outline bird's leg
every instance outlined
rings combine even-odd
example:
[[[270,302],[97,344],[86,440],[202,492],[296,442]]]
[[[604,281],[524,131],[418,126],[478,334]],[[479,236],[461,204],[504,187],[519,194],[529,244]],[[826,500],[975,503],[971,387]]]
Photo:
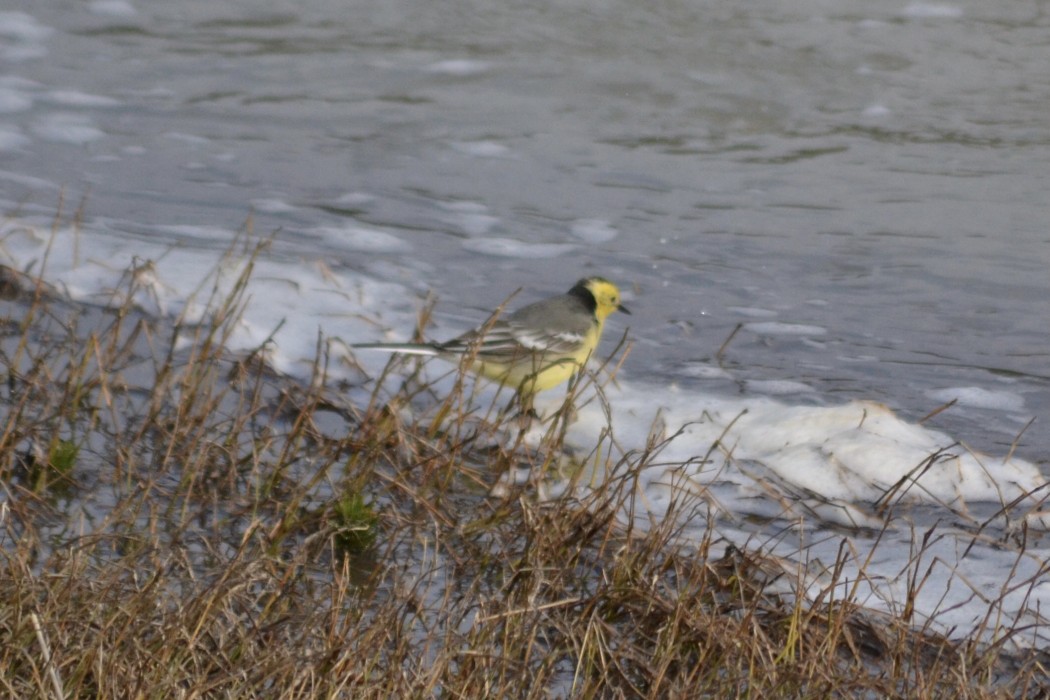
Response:
[[[519,426],[521,434],[524,435],[531,426],[533,419],[538,419],[539,417],[533,405],[532,395],[515,394],[504,410],[504,415],[509,415],[511,419],[517,422]]]

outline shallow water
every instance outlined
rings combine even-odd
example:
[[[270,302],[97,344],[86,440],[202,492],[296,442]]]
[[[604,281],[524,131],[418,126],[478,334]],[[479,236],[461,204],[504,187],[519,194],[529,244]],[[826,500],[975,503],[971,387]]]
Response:
[[[986,449],[1007,447],[1030,417],[1049,418],[1046,317],[1050,247],[1045,201],[1050,139],[1047,16],[1030,3],[796,3],[789,10],[770,2],[738,7],[566,2],[499,6],[463,1],[425,9],[410,3],[222,3],[178,2],[157,6],[102,0],[87,3],[17,2],[0,17],[0,176],[5,210],[48,215],[63,191],[68,204],[86,196],[88,219],[125,238],[187,246],[212,256],[252,212],[256,232],[280,230],[278,250],[401,281],[439,296],[439,312],[466,326],[519,286],[528,297],[564,288],[583,272],[605,274],[633,288],[631,376],[685,383],[713,392],[786,393],[802,401],[874,398],[919,419],[960,387],[981,387],[991,398],[940,417],[938,423]],[[821,329],[793,334],[744,329],[727,348],[730,380],[711,380],[704,369],[736,324],[769,320]],[[1043,460],[1050,442],[1039,427],[1022,437],[1021,453]],[[362,242],[357,229],[377,230],[391,237]]]
[[[251,329],[258,343],[282,320],[310,358],[318,328],[352,342],[406,334],[427,292],[438,295],[435,335],[470,327],[519,286],[518,303],[567,288],[580,274],[602,274],[625,285],[633,316],[613,320],[610,335],[629,327],[634,346],[622,372],[658,396],[775,397],[787,404],[836,404],[852,399],[881,401],[912,422],[956,398],[959,404],[928,422],[974,448],[1001,455],[1011,450],[1047,469],[1050,371],[1047,324],[1050,248],[1046,195],[1050,166],[1050,48],[1045,7],[1031,2],[865,3],[636,4],[622,1],[488,4],[461,0],[436,6],[402,2],[209,3],[180,0],[160,5],[108,0],[78,4],[17,0],[0,11],[0,206],[19,219],[46,225],[62,198],[67,215],[83,198],[86,212],[66,285],[86,297],[114,283],[79,270],[77,260],[94,260],[117,276],[132,258],[181,261],[157,286],[156,311],[177,312],[190,276],[212,265],[249,218],[257,234],[279,233],[258,275],[268,309]],[[317,265],[355,282],[341,295],[312,294],[303,270]]]

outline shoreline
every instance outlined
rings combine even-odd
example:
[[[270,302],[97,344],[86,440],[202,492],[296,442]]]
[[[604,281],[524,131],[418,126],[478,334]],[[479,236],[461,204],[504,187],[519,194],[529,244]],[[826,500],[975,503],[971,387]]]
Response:
[[[554,464],[562,453],[557,440],[533,450],[503,443],[496,428],[465,413],[472,401],[443,396],[453,417],[440,425],[404,422],[411,392],[354,407],[324,381],[326,356],[320,352],[311,386],[270,371],[261,352],[229,354],[221,343],[237,321],[242,283],[196,326],[143,314],[130,301],[117,310],[69,302],[29,276],[6,269],[1,277],[8,331],[1,346],[8,361],[4,472],[5,633],[14,641],[0,661],[9,671],[4,687],[16,694],[106,695],[127,688],[251,694],[283,687],[284,694],[487,693],[520,696],[609,693],[747,695],[882,693],[930,698],[949,691],[1022,695],[1045,685],[1046,653],[1014,645],[1033,633],[1026,622],[1000,629],[990,620],[995,644],[948,640],[925,623],[866,609],[840,590],[856,584],[834,578],[817,596],[796,562],[768,553],[761,542],[746,550],[727,543],[709,518],[703,539],[683,544],[675,517],[642,530],[619,518],[642,471],[636,466],[579,498],[537,499],[533,477],[491,496],[498,475],[525,463]],[[134,298],[135,275],[124,275],[128,300]],[[921,593],[923,568],[917,560],[914,594]]]

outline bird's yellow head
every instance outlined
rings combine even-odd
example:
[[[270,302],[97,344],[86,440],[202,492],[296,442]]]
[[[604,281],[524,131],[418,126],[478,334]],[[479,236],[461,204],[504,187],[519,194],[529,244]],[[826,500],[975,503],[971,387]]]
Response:
[[[593,305],[594,314],[600,324],[613,312],[618,311],[630,314],[629,310],[621,304],[621,293],[617,286],[611,282],[601,277],[591,277],[580,280],[569,293],[583,298],[589,305]]]

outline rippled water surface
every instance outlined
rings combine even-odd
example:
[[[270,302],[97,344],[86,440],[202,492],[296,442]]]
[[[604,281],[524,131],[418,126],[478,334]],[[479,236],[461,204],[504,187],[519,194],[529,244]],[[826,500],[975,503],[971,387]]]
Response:
[[[256,232],[280,231],[274,255],[314,258],[437,293],[439,314],[466,326],[519,286],[526,298],[567,288],[580,274],[602,273],[629,286],[634,349],[625,370],[631,376],[723,394],[777,394],[792,402],[883,401],[914,421],[955,397],[961,404],[933,421],[986,451],[1004,452],[1031,418],[1038,420],[1020,439],[1019,453],[1044,465],[1050,450],[1048,318],[1050,239],[1050,39],[1046,3],[770,2],[443,2],[165,2],[12,0],[0,12],[0,199],[7,213],[40,217],[84,199],[91,228],[125,236],[129,247],[145,239],[219,252],[250,215]],[[740,323],[721,357],[725,373],[713,372],[716,352]]]

